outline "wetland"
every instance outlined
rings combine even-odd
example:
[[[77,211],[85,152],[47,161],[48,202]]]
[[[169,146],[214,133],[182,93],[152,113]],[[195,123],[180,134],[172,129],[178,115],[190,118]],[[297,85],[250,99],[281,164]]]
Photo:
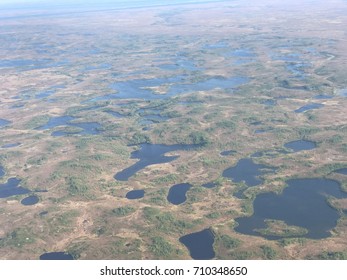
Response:
[[[0,250],[2,259],[213,259],[302,259],[347,258],[347,205],[346,188],[347,144],[346,51],[347,2],[342,0],[322,1],[258,1],[251,6],[243,0],[236,0],[231,4],[227,1],[177,1],[173,3],[148,6],[143,2],[103,5],[98,10],[81,1],[78,14],[66,6],[58,10],[48,5],[42,8],[10,9],[1,4],[0,61]]]

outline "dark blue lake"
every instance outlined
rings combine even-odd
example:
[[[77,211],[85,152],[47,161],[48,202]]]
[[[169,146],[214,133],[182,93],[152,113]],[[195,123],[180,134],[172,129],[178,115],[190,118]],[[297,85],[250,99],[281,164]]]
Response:
[[[324,107],[324,104],[316,103],[310,103],[312,104],[308,104],[303,106],[298,109],[297,109],[293,112],[298,113],[302,113],[307,111],[310,110],[318,109]]]
[[[222,151],[220,154],[220,155],[225,156],[227,156],[234,155],[238,152],[234,150],[225,150],[227,151]]]
[[[177,205],[184,203],[186,200],[186,194],[188,190],[192,187],[192,185],[187,183],[180,183],[182,184],[177,184],[172,186],[169,190],[168,197],[167,195],[167,200],[171,203]]]
[[[343,168],[339,169],[334,171],[334,172],[345,175],[347,175],[347,168]]]
[[[143,190],[131,190],[133,191],[129,191],[126,195],[126,198],[129,199],[139,199],[144,197],[145,191]]]
[[[0,184],[0,198],[5,198],[17,195],[27,194],[31,191],[20,186],[19,185],[21,180],[20,180],[16,178],[11,178],[4,184]]]
[[[252,159],[240,159],[235,167],[231,167],[223,171],[222,176],[231,179],[234,183],[239,183],[244,181],[248,187],[259,185],[263,183],[263,179],[259,177],[276,171],[276,167],[272,167],[262,164],[258,164],[254,163]]]
[[[59,117],[51,117],[48,122],[44,125],[37,128],[35,129],[40,130],[51,129],[60,126],[65,126],[76,127],[82,129],[79,131],[72,131],[60,130],[52,132],[51,136],[57,136],[76,135],[74,134],[83,135],[93,135],[100,134],[102,131],[102,127],[99,123],[95,122],[70,122],[76,119],[75,117],[69,116],[61,116]]]
[[[316,148],[316,143],[312,141],[304,140],[295,140],[297,141],[292,141],[285,144],[284,145],[285,148],[290,149],[294,152],[297,152],[305,150],[311,150]]]
[[[212,259],[215,257],[215,253],[213,247],[214,239],[214,235],[210,229],[205,229],[205,230],[198,232],[193,233],[183,236],[178,240],[187,247],[190,253],[190,255],[193,259],[200,260],[205,260]]]
[[[129,167],[117,173],[114,177],[117,180],[126,181],[132,176],[142,169],[150,165],[170,162],[178,158],[180,156],[165,156],[165,153],[181,150],[187,150],[199,147],[196,145],[187,145],[179,144],[173,145],[151,144],[141,144],[140,149],[135,151],[131,153],[131,159],[140,159],[136,163]]]
[[[52,252],[48,253],[45,253],[40,256],[40,260],[72,260],[74,259],[72,255],[65,252]]]
[[[41,126],[35,129],[40,130],[42,130],[54,128],[58,126],[64,126],[68,124],[71,121],[75,119],[75,117],[69,116],[61,116],[57,117],[51,117],[46,124]]]
[[[337,181],[326,179],[314,178],[312,179],[293,179],[287,181],[287,186],[281,194],[269,193],[258,194],[253,203],[254,212],[252,216],[248,217],[236,218],[238,225],[235,229],[237,232],[249,235],[253,235],[262,236],[268,239],[277,239],[283,236],[270,231],[269,234],[261,234],[260,229],[266,229],[266,225],[265,220],[276,220],[285,222],[288,226],[295,226],[303,228],[308,231],[298,236],[314,239],[319,239],[331,236],[330,231],[335,227],[340,216],[339,212],[327,203],[327,197],[343,198],[347,198],[347,193],[340,190],[340,185]]]
[[[27,206],[34,205],[38,203],[39,202],[39,198],[35,195],[31,195],[31,196],[25,198],[21,200],[21,204]]]
[[[233,89],[241,85],[246,83],[249,79],[245,77],[232,77],[228,78],[220,77],[207,77],[203,80],[192,83],[189,79],[189,75],[178,75],[178,76],[163,78],[146,79],[141,79],[122,82],[115,83],[110,85],[111,88],[117,91],[117,93],[96,97],[89,100],[89,102],[109,100],[112,99],[126,99],[131,98],[151,100],[156,99],[163,99],[184,93],[198,91],[207,91],[219,88],[224,90]],[[167,94],[156,94],[150,87],[158,87],[160,86],[168,86]]]

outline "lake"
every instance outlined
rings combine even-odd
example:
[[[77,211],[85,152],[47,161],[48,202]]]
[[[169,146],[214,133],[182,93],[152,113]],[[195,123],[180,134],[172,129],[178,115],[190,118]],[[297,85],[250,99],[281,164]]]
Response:
[[[305,150],[310,150],[315,149],[317,145],[316,144],[315,142],[306,140],[295,140],[297,141],[292,141],[285,144],[284,145],[285,148],[292,150],[292,152],[297,152]]]
[[[188,145],[178,144],[174,145],[152,144],[146,144],[140,144],[140,149],[132,152],[130,159],[138,159],[140,160],[129,167],[115,174],[114,176],[115,180],[126,181],[132,176],[138,172],[146,167],[154,164],[158,164],[167,163],[172,161],[178,158],[180,156],[165,156],[165,153],[181,150],[187,150],[192,149],[198,147],[198,145]]]
[[[231,167],[223,171],[222,176],[231,179],[234,183],[239,183],[244,181],[248,187],[255,186],[259,185],[263,183],[263,179],[259,177],[269,173],[273,173],[276,169],[275,167],[271,167],[263,164],[258,164],[254,163],[252,159],[245,158],[238,161],[235,167]]]
[[[198,260],[205,260],[212,259],[215,257],[215,253],[213,247],[214,239],[214,235],[210,229],[205,229],[205,230],[198,232],[193,233],[183,236],[178,240],[185,245],[188,249],[192,258]]]
[[[118,93],[109,94],[104,96],[99,96],[88,100],[89,102],[102,101],[114,99],[127,99],[131,98],[148,100],[163,99],[185,93],[199,91],[208,91],[214,89],[222,89],[224,90],[233,89],[249,81],[248,77],[231,77],[227,78],[219,76],[205,77],[200,81],[189,81],[190,75],[178,75],[173,77],[146,79],[137,79],[128,81],[124,81],[111,84],[110,87]],[[153,89],[160,87],[165,88],[165,94],[157,94]]]
[[[168,197],[167,195],[167,200],[171,203],[177,205],[184,203],[186,200],[186,194],[188,190],[192,187],[192,185],[187,183],[180,183],[182,184],[177,184],[172,186],[169,190]]]
[[[144,197],[145,191],[143,190],[131,190],[133,191],[129,191],[126,195],[126,198],[129,199],[139,199]]]
[[[340,169],[334,170],[335,173],[344,174],[342,175],[347,175],[347,168],[342,168]]]
[[[11,148],[16,147],[21,145],[21,143],[9,143],[8,144],[4,144],[4,145],[0,147],[2,148]]]
[[[22,180],[20,180],[16,178],[11,178],[4,184],[0,184],[0,198],[5,198],[18,195],[27,194],[31,192],[31,191],[20,186],[19,185],[21,181]]]
[[[39,202],[39,198],[35,195],[31,195],[31,196],[25,198],[21,200],[21,204],[27,206],[34,205],[38,203]]]
[[[51,117],[47,123],[46,124],[36,128],[38,130],[42,130],[51,129],[60,126],[68,126],[82,129],[79,131],[75,131],[61,130],[55,131],[50,134],[53,136],[57,136],[76,135],[74,134],[83,135],[96,135],[101,133],[102,131],[102,127],[99,123],[95,122],[75,122],[77,123],[71,122],[77,118],[70,116],[60,116],[58,117]]]
[[[281,194],[269,193],[258,194],[253,203],[254,212],[252,216],[248,217],[237,218],[236,221],[239,225],[234,229],[238,232],[244,234],[262,236],[268,239],[276,239],[290,235],[290,237],[304,237],[314,239],[319,239],[331,236],[330,231],[336,227],[337,222],[340,217],[339,211],[331,207],[326,201],[329,196],[337,198],[347,198],[347,193],[340,190],[340,184],[336,181],[328,179],[314,178],[306,179],[292,179],[287,181],[287,186]],[[265,220],[270,220],[281,221],[285,223],[289,226],[299,227],[305,230],[300,234],[296,231],[291,235],[289,230],[285,228],[268,229],[268,231],[264,231],[266,228]]]

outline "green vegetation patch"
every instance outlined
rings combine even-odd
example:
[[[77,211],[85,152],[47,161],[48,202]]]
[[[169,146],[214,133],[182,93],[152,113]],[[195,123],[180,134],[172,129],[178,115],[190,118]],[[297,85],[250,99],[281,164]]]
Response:
[[[24,123],[24,128],[27,129],[33,129],[41,126],[47,123],[48,122],[50,117],[47,115],[43,115],[39,116],[36,116],[34,117],[29,121],[25,124]]]
[[[143,210],[144,216],[147,221],[152,225],[153,225],[153,230],[162,232],[167,233],[177,232],[182,233],[188,229],[192,228],[194,225],[194,223],[176,219],[171,213],[167,212],[162,212],[159,210],[155,208],[149,207],[145,207]]]
[[[113,215],[118,216],[116,217],[121,217],[129,215],[134,212],[135,212],[136,209],[132,207],[128,206],[122,206],[124,207],[119,207],[112,210]]]
[[[258,232],[263,235],[268,235],[284,237],[299,236],[300,236],[304,235],[308,233],[308,230],[304,228],[296,226],[291,226],[287,225],[284,221],[267,219],[265,222],[267,226],[267,228],[263,229],[257,229],[254,231]]]
[[[162,237],[158,236],[151,238],[152,243],[149,247],[150,251],[152,252],[155,257],[160,259],[163,258],[169,258],[175,251],[174,247],[167,241]]]
[[[5,237],[0,239],[0,248],[3,247],[7,246],[16,247],[20,247],[20,248],[28,244],[34,243],[35,241],[33,234],[29,229],[25,228],[19,228],[14,230]]]

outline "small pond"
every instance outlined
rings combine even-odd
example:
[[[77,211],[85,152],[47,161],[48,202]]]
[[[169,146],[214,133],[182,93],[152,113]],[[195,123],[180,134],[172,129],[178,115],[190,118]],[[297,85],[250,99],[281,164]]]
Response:
[[[234,150],[225,150],[227,151],[223,151],[219,154],[222,156],[227,156],[234,155],[238,152]]]
[[[5,149],[6,148],[11,148],[16,147],[21,145],[21,143],[10,143],[6,144],[0,147],[3,148]]]
[[[34,205],[38,203],[39,202],[39,198],[35,195],[31,195],[31,196],[25,198],[21,200],[21,204],[27,206]]]
[[[212,259],[215,257],[215,253],[213,248],[214,238],[215,238],[213,232],[209,229],[205,229],[205,230],[198,232],[193,233],[183,236],[178,240],[187,247],[190,253],[190,255],[193,259],[200,260],[205,260]]]
[[[303,106],[299,108],[294,111],[296,113],[302,113],[307,111],[310,110],[318,109],[324,107],[324,104],[316,103],[310,103],[312,104],[308,104]]]
[[[186,194],[188,190],[192,187],[192,185],[187,183],[180,183],[182,184],[177,184],[172,186],[169,191],[167,198],[168,201],[173,204],[178,205],[184,203],[186,200]]]
[[[144,197],[145,191],[143,190],[131,190],[133,191],[129,191],[126,195],[126,198],[129,199],[139,199]]]
[[[290,149],[294,152],[297,152],[306,150],[310,150],[315,149],[317,145],[316,144],[315,142],[306,140],[295,140],[297,141],[292,141],[285,144],[284,145],[285,148]]]
[[[318,95],[314,96],[314,99],[319,99],[317,100],[326,99],[331,99],[335,96],[329,95],[319,94],[321,95]]]
[[[72,260],[74,259],[72,255],[65,252],[52,252],[48,253],[45,253],[40,256],[40,260]]]

